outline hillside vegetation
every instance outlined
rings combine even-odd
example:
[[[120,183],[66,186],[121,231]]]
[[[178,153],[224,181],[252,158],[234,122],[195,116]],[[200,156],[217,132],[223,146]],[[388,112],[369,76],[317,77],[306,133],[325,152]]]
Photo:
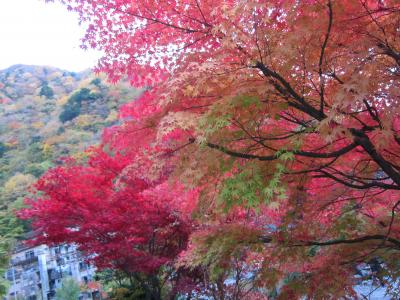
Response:
[[[120,105],[138,96],[141,91],[132,89],[127,82],[122,81],[115,85],[108,84],[102,75],[96,75],[88,71],[77,73],[66,71],[51,67],[37,66],[16,65],[4,70],[0,71],[0,249],[0,266],[6,267],[9,252],[14,240],[27,230],[28,225],[16,219],[13,212],[22,205],[23,200],[29,193],[29,187],[49,168],[61,163],[63,157],[71,156],[77,159],[83,159],[83,149],[98,142],[103,128],[115,124],[117,120],[117,110]]]

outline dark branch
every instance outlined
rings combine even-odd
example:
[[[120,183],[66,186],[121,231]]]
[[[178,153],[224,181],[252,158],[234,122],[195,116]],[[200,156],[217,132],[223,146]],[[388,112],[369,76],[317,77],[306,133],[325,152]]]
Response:
[[[396,247],[393,247],[400,250],[400,240],[388,237],[386,235],[382,235],[376,234],[378,235],[369,235],[352,239],[341,239],[329,240],[324,242],[316,241],[300,241],[293,243],[289,243],[288,246],[296,247],[319,246],[328,246],[346,244],[354,244],[366,242],[371,241],[382,241],[386,240]],[[258,241],[264,243],[270,243],[274,240],[271,236],[260,236]]]
[[[289,101],[289,105],[290,105],[311,116],[320,121],[327,117],[318,110],[305,101],[305,99],[295,91],[287,80],[286,80],[279,74],[269,68],[261,62],[256,62],[255,68],[259,69],[266,77],[273,78],[279,82],[271,82],[274,86],[277,91],[285,98],[289,96],[296,102]]]
[[[379,154],[369,138],[362,130],[351,128],[350,131],[354,137],[354,142],[361,146],[369,155],[393,181],[400,187],[400,173],[395,170],[390,163],[386,160]]]
[[[320,89],[320,111],[322,115],[324,111],[324,102],[325,102],[324,98],[324,94],[325,80],[324,81],[322,66],[326,47],[327,47],[328,42],[331,30],[333,19],[333,14],[331,1],[329,0],[327,5],[329,10],[329,20],[327,32],[325,36],[325,39],[321,48],[321,52],[319,62],[319,69]]]
[[[249,159],[257,159],[261,161],[270,161],[278,159],[283,153],[266,156],[256,155],[244,153],[239,152],[228,149],[226,147],[212,143],[205,144],[210,148],[218,150],[222,152],[231,156],[240,158]],[[336,151],[324,153],[312,152],[296,150],[288,150],[284,153],[292,153],[296,155],[315,158],[331,158],[340,156],[345,154],[349,152],[358,146],[357,144],[353,143]]]

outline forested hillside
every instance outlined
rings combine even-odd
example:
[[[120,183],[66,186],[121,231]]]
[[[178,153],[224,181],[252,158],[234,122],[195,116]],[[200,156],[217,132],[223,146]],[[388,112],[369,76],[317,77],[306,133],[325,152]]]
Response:
[[[13,211],[22,206],[23,198],[29,194],[29,186],[33,183],[49,168],[61,163],[64,156],[70,156],[77,159],[84,159],[83,150],[89,146],[96,144],[100,137],[103,128],[117,122],[118,106],[137,96],[141,92],[130,87],[129,83],[122,81],[115,85],[108,84],[101,75],[96,75],[88,71],[77,73],[66,71],[51,67],[16,65],[0,72],[0,229],[0,264],[6,265],[8,252],[15,238],[19,237],[28,228],[14,217]]]

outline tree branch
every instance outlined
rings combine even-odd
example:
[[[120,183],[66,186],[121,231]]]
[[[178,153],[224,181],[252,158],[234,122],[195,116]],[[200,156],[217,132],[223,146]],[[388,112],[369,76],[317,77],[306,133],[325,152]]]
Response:
[[[324,110],[324,101],[325,103],[324,96],[324,92],[325,80],[324,80],[322,67],[325,51],[329,38],[332,26],[333,18],[333,14],[331,1],[329,0],[327,6],[328,6],[329,14],[329,20],[327,32],[325,36],[325,39],[321,48],[321,52],[319,62],[319,69],[320,89],[320,113],[323,114]]]
[[[266,156],[255,155],[251,154],[243,153],[231,150],[223,146],[208,142],[206,145],[210,148],[218,150],[224,153],[234,157],[249,159],[257,159],[261,161],[271,161],[279,158],[283,153]],[[283,152],[287,153],[289,152],[295,155],[316,158],[331,158],[340,156],[349,152],[358,146],[356,143],[352,143],[344,147],[339,150],[331,152],[324,153],[312,152],[297,150],[287,150]]]
[[[279,74],[269,68],[261,62],[257,62],[254,68],[257,68],[267,77],[276,79],[280,84],[276,82],[271,82],[277,90],[284,98],[291,97],[296,102],[288,101],[289,105],[290,105],[311,116],[320,121],[327,117],[326,115],[315,108],[305,101],[305,99],[295,91],[287,80],[286,80]]]
[[[369,155],[381,168],[400,188],[400,173],[395,170],[390,163],[383,158],[376,150],[376,149],[367,135],[361,130],[350,128],[350,132],[354,135],[354,142],[361,146]]]
[[[340,239],[330,240],[322,242],[318,241],[299,241],[294,243],[288,244],[288,246],[295,247],[319,246],[326,246],[346,244],[354,244],[366,242],[371,241],[381,241],[386,240],[395,246],[394,248],[400,250],[400,240],[393,238],[387,237],[386,235],[382,235],[376,234],[378,235],[368,235],[352,239]],[[273,238],[270,236],[260,236],[257,241],[268,244],[272,242]]]

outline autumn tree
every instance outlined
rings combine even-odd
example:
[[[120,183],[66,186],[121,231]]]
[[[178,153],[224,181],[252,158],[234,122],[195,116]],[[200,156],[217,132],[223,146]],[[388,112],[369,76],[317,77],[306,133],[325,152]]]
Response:
[[[400,128],[399,105],[400,43],[399,39],[400,9],[398,1],[342,0],[333,1],[187,0],[178,1],[78,0],[59,0],[71,10],[78,12],[88,27],[83,46],[101,49],[105,56],[99,61],[98,70],[107,72],[110,79],[116,81],[126,74],[135,86],[152,86],[140,99],[121,108],[124,123],[105,132],[103,145],[126,156],[135,148],[135,158],[117,172],[124,174],[125,168],[144,177],[167,176],[169,184],[197,189],[200,195],[192,212],[196,225],[188,248],[180,254],[178,266],[204,268],[211,284],[208,289],[215,299],[260,297],[252,292],[273,293],[283,298],[293,299],[305,296],[316,298],[355,296],[354,286],[361,282],[375,280],[394,295],[399,291],[400,226],[398,212],[400,205]],[[46,206],[37,204],[30,216],[44,221]],[[244,285],[228,283],[241,274],[253,281]],[[90,187],[90,182],[81,180],[80,194]],[[70,201],[72,211],[78,201]],[[125,196],[125,202],[130,203],[132,197]],[[62,218],[48,222],[63,223]],[[65,184],[51,188],[56,191]],[[126,188],[136,186],[127,182]]]
[[[56,290],[56,296],[57,300],[74,300],[78,299],[81,291],[80,289],[80,285],[72,278],[68,278],[67,276],[62,282],[62,286]]]
[[[32,242],[39,243],[74,243],[100,269],[115,269],[123,272],[126,278],[137,284],[146,296],[146,299],[160,299],[165,278],[160,276],[161,268],[171,268],[179,252],[185,249],[192,226],[188,214],[190,199],[196,199],[197,191],[185,191],[182,185],[169,186],[165,179],[165,174],[169,172],[166,166],[159,176],[151,178],[142,176],[131,168],[138,157],[133,146],[129,152],[127,147],[124,154],[119,153],[117,149],[107,149],[115,153],[106,153],[102,149],[91,148],[87,154],[88,158],[87,164],[81,165],[71,160],[62,167],[55,168],[47,172],[35,185],[39,194],[36,200],[28,202],[33,208],[29,210],[22,210],[21,215],[25,218],[33,218],[33,226],[46,234],[37,236]],[[179,272],[174,271],[166,278],[175,277]],[[172,292],[172,287],[166,293]]]
[[[42,96],[43,96],[49,99],[53,98],[54,94],[54,92],[51,87],[49,87],[47,83],[44,83],[41,88],[40,91],[39,95]]]

